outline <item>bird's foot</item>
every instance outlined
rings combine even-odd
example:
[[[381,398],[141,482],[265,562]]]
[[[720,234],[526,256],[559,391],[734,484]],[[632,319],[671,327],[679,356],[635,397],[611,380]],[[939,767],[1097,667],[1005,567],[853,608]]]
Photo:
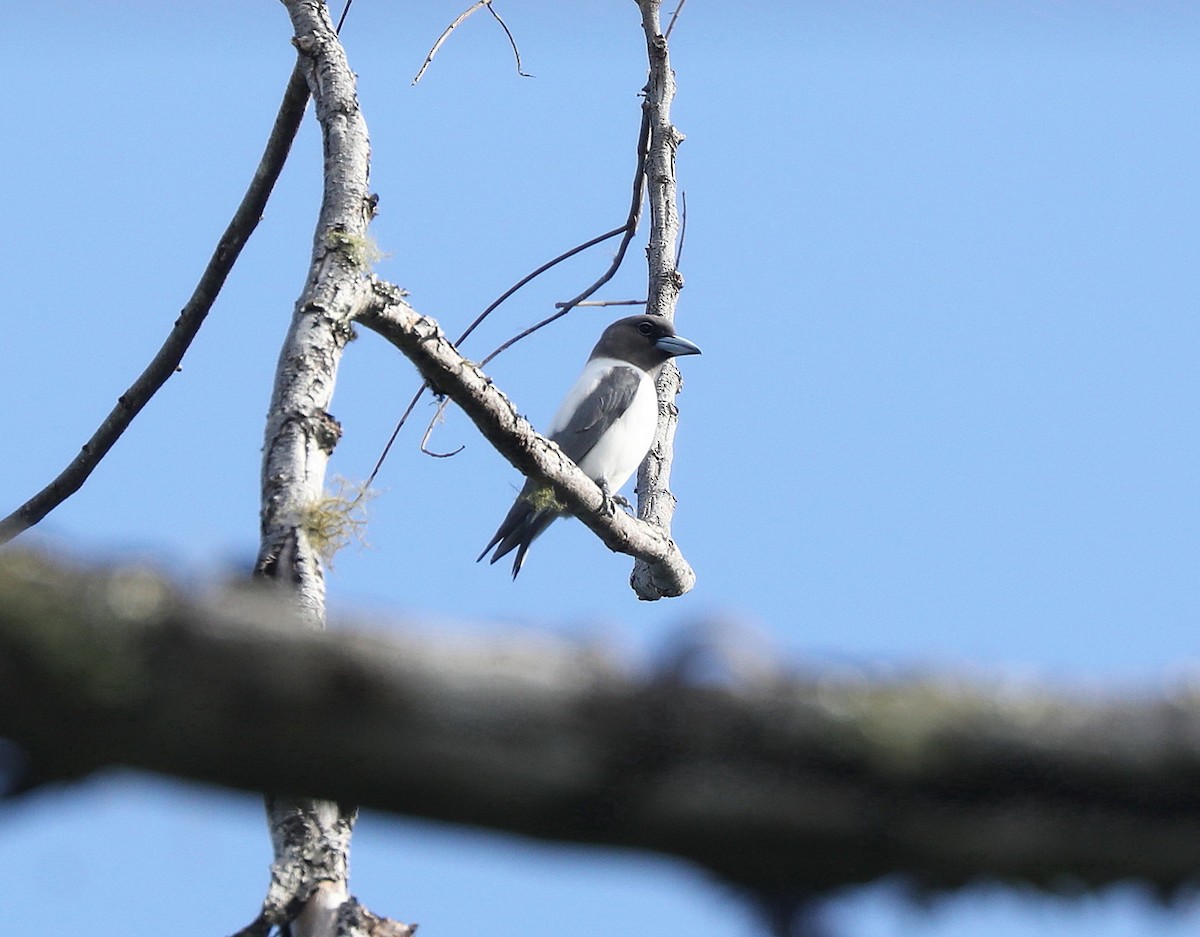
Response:
[[[614,516],[617,506],[623,507],[628,514],[633,514],[633,507],[629,500],[619,493],[612,492],[607,483],[608,482],[601,481],[600,486],[604,499],[602,510],[606,516]]]

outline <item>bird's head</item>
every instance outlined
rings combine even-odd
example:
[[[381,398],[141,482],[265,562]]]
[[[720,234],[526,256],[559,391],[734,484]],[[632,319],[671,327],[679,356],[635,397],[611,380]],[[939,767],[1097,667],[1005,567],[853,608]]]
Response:
[[[671,323],[662,317],[644,314],[620,319],[607,327],[592,353],[593,357],[609,357],[628,361],[650,372],[672,357],[687,355],[701,354],[701,349],[689,340],[677,335]]]

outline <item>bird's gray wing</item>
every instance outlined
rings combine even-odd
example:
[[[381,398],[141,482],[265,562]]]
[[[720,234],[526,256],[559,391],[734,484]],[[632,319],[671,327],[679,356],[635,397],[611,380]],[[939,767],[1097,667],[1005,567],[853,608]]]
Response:
[[[619,366],[609,370],[590,392],[578,403],[565,426],[555,432],[551,437],[574,462],[579,463],[591,450],[608,429],[626,412],[638,392],[645,372],[631,366]]]
[[[584,391],[590,382],[585,381],[574,388],[565,403],[569,414],[565,425],[550,436],[574,462],[579,463],[593,448],[604,434],[628,409],[640,387],[645,372],[631,366],[617,365],[606,371],[595,385]],[[559,507],[539,496],[538,486],[532,481],[527,481],[516,501],[477,561],[494,549],[490,562],[494,563],[513,550],[517,550],[512,572],[514,579],[519,573],[530,545],[559,515]],[[571,398],[575,393],[582,394],[577,402]]]

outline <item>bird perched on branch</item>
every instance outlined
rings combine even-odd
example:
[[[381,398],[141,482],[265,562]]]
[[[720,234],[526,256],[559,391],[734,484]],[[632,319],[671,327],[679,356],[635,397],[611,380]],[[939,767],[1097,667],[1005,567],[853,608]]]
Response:
[[[658,413],[655,379],[663,364],[673,357],[702,353],[694,343],[675,334],[672,324],[660,316],[640,315],[621,319],[606,327],[575,384],[568,392],[546,433],[611,499],[628,480],[652,447]],[[549,487],[531,479],[526,482],[508,514],[477,560],[482,560],[495,546],[491,564],[516,549],[512,570],[514,580],[520,571],[531,543],[563,512]]]

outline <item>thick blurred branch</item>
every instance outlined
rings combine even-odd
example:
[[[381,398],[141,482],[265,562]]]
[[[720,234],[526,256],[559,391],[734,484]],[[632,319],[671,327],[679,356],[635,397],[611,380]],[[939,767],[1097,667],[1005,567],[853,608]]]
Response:
[[[931,887],[954,887],[982,877],[1080,889],[1131,877],[1166,891],[1194,879],[1200,856],[1200,697],[1190,690],[1156,698],[1092,698],[949,679],[870,680],[861,673],[757,676],[713,686],[687,681],[685,660],[669,674],[640,678],[601,652],[547,637],[418,636],[412,633],[338,634],[296,629],[294,607],[269,584],[210,598],[188,597],[145,570],[78,571],[29,554],[11,554],[0,567],[0,732],[27,752],[30,784],[84,775],[110,765],[128,765],[251,790],[280,790],[549,839],[639,847],[691,860],[727,880],[765,892],[815,893],[902,872]]]

